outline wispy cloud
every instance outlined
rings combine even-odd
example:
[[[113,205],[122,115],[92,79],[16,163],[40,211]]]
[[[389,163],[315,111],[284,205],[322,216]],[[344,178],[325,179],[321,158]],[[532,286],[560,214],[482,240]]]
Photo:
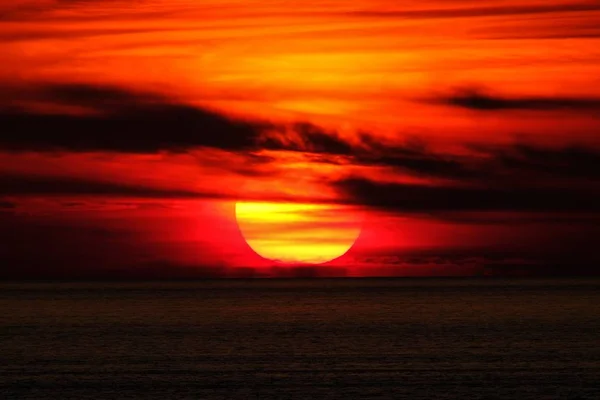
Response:
[[[5,195],[84,195],[118,197],[161,198],[200,198],[204,197],[219,198],[219,194],[211,193],[203,193],[189,190],[165,189],[121,183],[96,181],[92,179],[87,180],[75,178],[31,176],[0,175],[0,194]]]
[[[440,96],[432,100],[438,103],[460,108],[482,111],[520,110],[529,111],[558,111],[562,110],[580,112],[596,112],[600,111],[600,98],[590,97],[546,96],[517,96],[513,97],[497,95],[479,88],[470,88],[461,88],[447,95]]]
[[[494,182],[490,181],[488,186],[482,187],[409,185],[400,183],[391,183],[374,181],[364,178],[349,178],[338,181],[337,185],[343,194],[357,203],[373,207],[403,213],[417,212],[460,211],[504,211],[527,212],[560,212],[581,213],[600,212],[600,192],[592,188],[587,189],[567,189],[563,187],[541,187],[537,186],[529,187],[505,185],[497,186]]]
[[[132,93],[121,89],[82,85],[60,85],[41,88],[37,101],[44,100],[46,108],[71,106],[84,111],[77,114],[36,111],[27,108],[27,100],[23,100],[24,105],[15,104],[13,100],[10,108],[0,111],[0,119],[5,133],[0,139],[0,147],[9,150],[32,150],[51,151],[56,150],[91,151],[98,150],[143,153],[164,150],[179,151],[196,146],[203,146],[235,150],[252,148],[261,130],[261,125],[227,118],[209,111],[178,103],[156,96]]]
[[[0,199],[0,209],[12,209],[16,208],[17,204],[16,203],[12,201],[4,200]]]
[[[439,8],[426,8],[403,11],[398,10],[376,11],[361,11],[349,12],[348,15],[378,18],[406,18],[425,19],[483,17],[504,16],[512,16],[538,14],[542,14],[596,11],[600,10],[600,6],[596,2],[588,1],[582,1],[578,2],[562,2],[554,4],[523,4],[503,5],[475,7],[471,6]]]

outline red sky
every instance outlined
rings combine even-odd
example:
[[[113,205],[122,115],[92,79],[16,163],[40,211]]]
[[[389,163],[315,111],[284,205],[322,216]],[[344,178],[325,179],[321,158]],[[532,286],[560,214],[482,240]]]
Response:
[[[301,5],[277,1],[100,1],[16,0],[0,5],[0,217],[2,278],[27,278],[339,275],[595,274],[598,257],[593,250],[600,236],[600,4],[596,1],[534,1],[497,0],[480,3],[459,0],[383,1],[304,1]],[[249,246],[280,258],[280,250],[302,262],[353,243],[352,249],[335,261],[315,267],[296,266],[259,257]],[[238,228],[235,203],[251,204],[252,216]]]

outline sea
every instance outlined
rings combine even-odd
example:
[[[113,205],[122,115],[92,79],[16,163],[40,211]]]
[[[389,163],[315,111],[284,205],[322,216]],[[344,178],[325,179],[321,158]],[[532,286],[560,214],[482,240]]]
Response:
[[[0,283],[0,399],[327,399],[600,399],[600,279],[397,279],[272,279],[171,282],[78,282]]]

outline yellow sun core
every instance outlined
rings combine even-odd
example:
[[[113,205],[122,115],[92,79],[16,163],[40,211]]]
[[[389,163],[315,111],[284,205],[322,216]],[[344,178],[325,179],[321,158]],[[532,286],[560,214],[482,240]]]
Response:
[[[352,208],[336,205],[318,204],[257,202],[238,201],[236,205],[236,218],[241,232],[249,246],[258,254],[264,258],[284,263],[300,263],[317,264],[324,263],[342,256],[350,249],[356,240],[361,230],[361,222],[360,217]]]

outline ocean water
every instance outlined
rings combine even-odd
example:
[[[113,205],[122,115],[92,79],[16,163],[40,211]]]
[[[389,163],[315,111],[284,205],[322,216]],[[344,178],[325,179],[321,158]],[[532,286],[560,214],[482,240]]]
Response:
[[[0,283],[0,399],[367,399],[371,398],[428,399],[600,399],[600,280],[368,279],[327,279],[319,280],[241,280],[158,283]]]

